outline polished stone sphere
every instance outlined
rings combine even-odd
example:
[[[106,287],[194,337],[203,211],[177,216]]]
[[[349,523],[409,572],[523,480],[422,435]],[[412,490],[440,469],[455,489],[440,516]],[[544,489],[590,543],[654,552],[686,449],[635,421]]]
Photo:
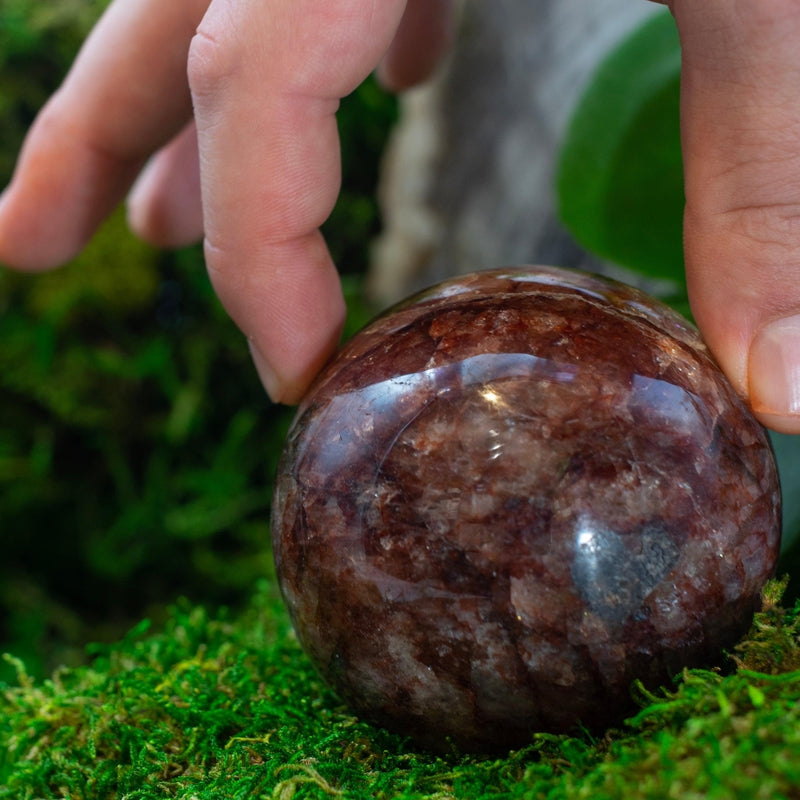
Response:
[[[668,681],[685,666],[710,665],[748,629],[764,583],[773,572],[780,546],[780,500],[775,463],[766,434],[722,374],[693,327],[665,306],[633,288],[597,277],[553,268],[533,267],[478,273],[444,283],[397,306],[356,335],[322,373],[300,407],[282,456],[274,501],[272,537],[280,585],[300,642],[322,676],[360,714],[429,746],[491,751],[522,745],[537,731],[570,731],[581,725],[596,729],[617,723],[632,711],[631,686],[638,679],[651,688]]]

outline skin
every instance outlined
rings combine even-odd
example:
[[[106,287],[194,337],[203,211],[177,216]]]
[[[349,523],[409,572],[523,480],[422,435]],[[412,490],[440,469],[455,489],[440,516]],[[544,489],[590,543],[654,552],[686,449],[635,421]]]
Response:
[[[36,119],[23,148],[13,180],[0,199],[0,262],[23,271],[45,270],[67,261],[80,251],[104,217],[127,195],[131,228],[144,238],[160,246],[180,246],[204,237],[208,272],[222,302],[247,337],[264,386],[274,401],[295,403],[336,346],[345,312],[337,274],[319,231],[339,192],[340,168],[335,114],[339,101],[375,69],[388,87],[401,90],[429,76],[451,39],[453,16],[451,0],[115,0],[86,42],[67,79]],[[800,432],[800,315],[800,245],[800,0],[675,0],[671,4],[683,48],[682,123],[686,185],[685,251],[692,308],[703,334],[729,378],[766,425],[785,432]]]

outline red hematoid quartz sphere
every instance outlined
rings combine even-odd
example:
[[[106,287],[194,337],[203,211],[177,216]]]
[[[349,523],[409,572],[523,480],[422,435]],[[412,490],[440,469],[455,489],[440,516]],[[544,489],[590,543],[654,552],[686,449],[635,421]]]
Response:
[[[427,746],[445,747],[449,738],[462,748],[493,751],[525,744],[535,731],[567,731],[580,724],[596,729],[618,722],[632,710],[631,682],[659,685],[686,666],[712,663],[748,629],[765,580],[772,575],[780,545],[780,497],[775,462],[765,433],[730,386],[693,328],[668,308],[635,289],[600,278],[550,267],[481,272],[441,284],[390,310],[352,339],[322,374],[298,411],[280,465],[273,514],[273,543],[280,584],[300,641],[320,673],[356,711]]]

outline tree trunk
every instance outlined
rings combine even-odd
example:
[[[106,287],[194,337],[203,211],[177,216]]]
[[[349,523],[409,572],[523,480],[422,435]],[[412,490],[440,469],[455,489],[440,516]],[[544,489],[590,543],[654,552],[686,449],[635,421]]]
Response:
[[[456,49],[435,79],[401,98],[401,117],[386,153],[380,195],[385,228],[374,249],[368,286],[374,300],[386,305],[417,289],[450,276],[484,268],[530,263],[545,263],[599,270],[603,265],[580,249],[558,221],[553,187],[558,152],[570,115],[594,69],[609,49],[659,7],[642,0],[464,0]]]

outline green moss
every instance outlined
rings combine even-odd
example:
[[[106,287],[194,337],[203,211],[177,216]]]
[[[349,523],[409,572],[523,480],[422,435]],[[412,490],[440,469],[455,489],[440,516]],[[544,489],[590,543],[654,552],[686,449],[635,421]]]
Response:
[[[757,615],[750,633],[736,648],[732,657],[738,667],[743,670],[763,672],[769,674],[780,674],[800,672],[800,639],[798,635],[799,625],[797,616],[800,605],[790,609],[785,608],[780,604],[789,583],[789,575],[780,580],[769,583],[763,593],[763,608],[761,613]]]
[[[103,307],[109,315],[122,315],[140,313],[150,307],[156,298],[160,282],[158,255],[156,251],[128,233],[123,212],[119,209],[98,232],[86,248],[67,268],[32,277],[17,276],[17,283],[26,283],[23,301],[27,310],[36,317],[49,319],[62,326],[79,322],[82,314]]]
[[[765,672],[740,668],[728,675],[702,670],[687,671],[673,690],[640,694],[644,708],[624,727],[601,738],[537,735],[529,746],[498,760],[451,753],[441,757],[416,750],[405,740],[354,718],[316,677],[299,648],[271,583],[263,582],[247,613],[237,618],[180,603],[161,632],[151,633],[143,622],[116,646],[95,647],[92,666],[60,670],[48,681],[34,681],[16,660],[17,682],[1,691],[0,721],[0,797],[27,800],[43,798],[153,800],[160,798],[235,800],[263,797],[430,798],[767,798],[793,797],[800,782],[800,673],[786,670],[785,647],[798,648],[799,616],[768,601],[739,653],[758,643]],[[763,658],[772,639],[774,660]]]

